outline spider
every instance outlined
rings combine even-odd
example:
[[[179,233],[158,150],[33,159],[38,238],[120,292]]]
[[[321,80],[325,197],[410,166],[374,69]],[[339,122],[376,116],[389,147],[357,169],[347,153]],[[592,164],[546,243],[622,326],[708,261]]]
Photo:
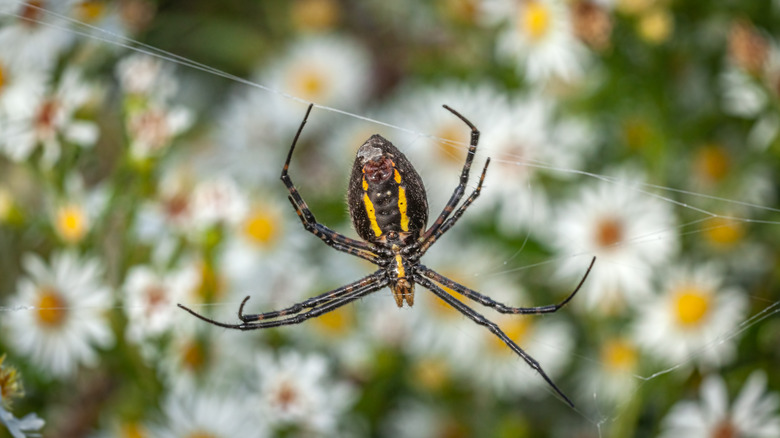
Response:
[[[288,197],[304,228],[332,248],[366,260],[378,266],[377,271],[354,282],[295,304],[285,309],[255,314],[244,314],[244,308],[250,296],[245,297],[238,310],[239,324],[228,324],[205,317],[182,305],[178,306],[200,319],[217,326],[236,330],[253,330],[296,324],[331,311],[388,286],[398,307],[414,305],[414,285],[420,285],[476,323],[486,327],[541,376],[554,391],[573,407],[573,403],[547,375],[537,361],[524,351],[495,324],[453,296],[445,288],[501,313],[526,315],[554,313],[569,302],[583,285],[595,261],[594,257],[576,288],[559,304],[534,307],[509,307],[439,274],[420,263],[420,259],[433,244],[452,227],[480,194],[490,159],[486,160],[477,186],[463,203],[457,207],[463,197],[478,143],[480,132],[470,121],[447,105],[442,106],[471,128],[470,144],[459,182],[449,200],[431,227],[427,229],[428,207],[426,193],[421,178],[406,157],[390,142],[379,135],[373,135],[358,149],[349,183],[347,200],[352,223],[361,240],[353,239],[334,231],[317,221],[293,183],[288,170],[295,147],[314,104],[310,104],[292,142],[280,177],[289,192]]]

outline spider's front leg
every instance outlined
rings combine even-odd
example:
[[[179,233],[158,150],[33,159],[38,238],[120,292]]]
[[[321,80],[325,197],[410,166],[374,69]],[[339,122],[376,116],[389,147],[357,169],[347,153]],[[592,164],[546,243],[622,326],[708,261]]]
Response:
[[[289,192],[288,198],[300,219],[304,228],[322,240],[325,244],[338,250],[364,259],[376,264],[378,248],[365,242],[349,238],[317,222],[315,217],[293,183],[288,171],[292,156],[296,145],[314,104],[310,104],[291,144],[280,178]]]

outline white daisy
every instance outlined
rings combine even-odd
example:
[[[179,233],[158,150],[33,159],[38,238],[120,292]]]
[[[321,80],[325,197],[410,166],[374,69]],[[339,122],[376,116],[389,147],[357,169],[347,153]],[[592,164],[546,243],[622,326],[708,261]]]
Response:
[[[128,317],[127,339],[137,343],[149,338],[153,338],[162,334],[172,327],[175,321],[174,314],[178,315],[179,310],[175,304],[182,302],[184,297],[194,289],[197,285],[199,275],[192,266],[167,272],[161,273],[149,266],[142,265],[131,268],[128,272],[123,286],[124,296],[124,309]]]
[[[585,152],[593,141],[593,136],[587,126],[576,120],[554,121],[555,102],[538,96],[533,96],[512,102],[507,111],[490,121],[481,140],[481,146],[492,159],[479,203],[495,203],[500,207],[499,223],[506,232],[516,232],[519,226],[536,232],[549,230],[550,207],[548,199],[538,175],[551,173],[558,177],[570,176],[565,172],[553,172],[549,169],[571,169],[581,167]]]
[[[40,68],[49,68],[55,65],[59,55],[69,48],[75,40],[74,36],[67,30],[68,22],[63,18],[59,18],[47,12],[49,10],[59,14],[66,14],[73,0],[41,0],[37,1],[21,1],[15,2],[8,16],[3,16],[5,22],[0,24],[0,45],[13,61],[21,65]]]
[[[489,136],[489,132],[498,128],[491,123],[507,111],[507,99],[490,84],[481,83],[474,86],[461,83],[449,82],[434,88],[426,87],[411,87],[401,93],[399,99],[388,108],[386,117],[396,125],[423,135],[393,131],[391,140],[401,151],[412,150],[406,154],[424,180],[431,209],[437,213],[449,199],[457,184],[470,142],[471,130],[463,121],[442,107],[446,104],[466,117],[481,131],[483,136]],[[487,144],[481,141],[472,169],[471,187],[475,186],[482,164],[480,157],[485,155],[483,148]]]
[[[241,190],[232,178],[221,176],[217,176],[210,179],[199,182],[193,189],[191,197],[191,205],[193,213],[193,221],[196,228],[200,230],[204,230],[219,224],[234,225],[238,223],[247,215],[248,201],[245,191]]]
[[[597,262],[575,301],[586,304],[590,308],[599,308],[606,311],[613,311],[649,293],[653,270],[668,260],[676,250],[678,239],[674,216],[668,204],[641,192],[642,188],[640,181],[635,178],[624,177],[583,187],[576,200],[567,202],[557,209],[553,229],[554,237],[553,244],[564,257],[556,263],[557,275],[566,278],[575,278],[583,276],[584,266],[582,258],[568,256],[572,254],[584,254],[597,257]]]
[[[342,110],[352,110],[367,98],[371,85],[371,65],[367,50],[357,41],[343,37],[319,35],[304,36],[285,52],[285,55],[258,74],[258,82],[299,99]],[[288,98],[268,96],[268,102],[274,110],[271,114],[276,122],[284,126],[297,127],[304,111],[304,106]],[[324,117],[310,118],[310,123],[315,126],[320,126]]]
[[[573,33],[569,7],[566,2],[559,0],[533,0],[520,2],[512,0],[485,0],[484,8],[485,18],[488,22],[505,21],[504,28],[497,38],[496,47],[498,55],[516,63],[519,71],[523,72],[529,81],[537,83],[556,78],[569,82],[575,81],[584,75],[588,51]]]
[[[630,339],[619,336],[613,336],[601,341],[597,355],[597,360],[585,362],[577,380],[580,384],[580,392],[584,399],[594,399],[606,405],[617,405],[628,401],[635,393],[639,385],[638,375],[640,362],[640,354],[638,346]]]
[[[341,419],[354,402],[354,390],[347,382],[335,381],[328,374],[328,365],[325,357],[317,355],[303,356],[295,351],[282,351],[279,355],[261,354],[256,357],[257,371],[259,386],[253,393],[251,404],[258,409],[263,423],[274,429],[293,426],[305,434],[314,434],[335,435]]]
[[[49,73],[48,69],[34,68],[17,64],[8,56],[7,52],[3,51],[0,55],[0,122],[8,123],[31,117],[38,103],[43,97],[46,92]],[[0,145],[2,147],[6,134],[0,138]]]
[[[170,146],[174,138],[189,129],[194,121],[194,115],[192,111],[182,106],[171,107],[151,102],[147,106],[129,113],[127,117],[127,130],[129,138],[129,148],[131,156],[136,159],[140,160],[160,155]]]
[[[36,255],[26,255],[21,262],[29,275],[19,280],[17,294],[11,298],[9,305],[30,309],[13,313],[3,319],[6,341],[21,354],[28,356],[31,362],[58,378],[63,378],[75,373],[79,365],[94,366],[98,358],[95,348],[108,348],[113,344],[114,338],[105,315],[111,304],[111,291],[102,283],[103,267],[97,259],[81,257],[71,252],[53,253],[50,266]]]
[[[169,64],[159,58],[139,53],[134,53],[117,62],[115,72],[122,88],[127,94],[153,97],[158,102],[165,102],[178,91],[178,83]]]
[[[294,134],[290,129],[288,136],[282,135],[288,133],[275,122],[274,109],[268,102],[268,93],[262,90],[248,90],[241,88],[232,94],[224,108],[218,114],[218,125],[215,141],[220,147],[212,149],[208,155],[206,165],[210,169],[217,170],[231,176],[241,183],[256,187],[266,185],[279,184],[278,179]],[[305,111],[302,107],[299,113],[299,122],[303,117]],[[313,119],[320,113],[316,113],[311,117]],[[261,160],[264,165],[257,165]]]
[[[222,394],[214,394],[193,389],[182,389],[173,392],[166,397],[162,405],[162,411],[164,419],[157,424],[149,427],[150,436],[162,438],[180,438],[184,437],[197,438],[223,438],[243,436],[255,438],[261,438],[269,435],[269,431],[262,423],[255,420],[252,411],[253,406],[247,404],[245,400],[248,394],[242,392]]]
[[[736,336],[731,335],[746,315],[748,301],[740,289],[723,285],[722,270],[712,263],[694,267],[681,264],[665,273],[666,280],[661,294],[651,298],[636,308],[640,310],[635,328],[635,336],[638,344],[651,356],[669,365],[673,365],[691,361],[701,369],[707,370],[730,362],[736,354]]]
[[[158,183],[156,197],[143,204],[140,209],[134,230],[138,239],[143,242],[159,244],[176,236],[182,236],[195,230],[195,212],[192,202],[192,190],[197,180],[196,176],[185,165],[171,168],[164,168]]]
[[[88,189],[84,187],[84,182],[80,175],[71,174],[65,177],[65,195],[49,201],[49,211],[50,219],[55,232],[64,243],[72,245],[81,242],[92,229],[95,222],[104,211],[108,198],[106,187],[99,186]]]
[[[83,81],[80,72],[69,68],[63,74],[55,91],[37,102],[36,106],[29,117],[11,117],[7,126],[8,136],[6,140],[5,153],[16,162],[26,160],[39,144],[43,149],[42,164],[46,167],[51,167],[59,158],[63,147],[62,141],[89,148],[98,140],[99,130],[97,124],[93,122],[76,118],[76,112],[87,104],[95,95],[95,88]]]
[[[660,437],[664,438],[689,437],[694,438],[735,437],[767,438],[780,436],[780,414],[777,409],[780,405],[780,396],[775,392],[767,392],[767,378],[763,371],[754,371],[748,378],[740,392],[730,407],[727,387],[722,377],[718,375],[710,375],[701,383],[699,404],[693,401],[681,401],[674,405],[663,421]]]

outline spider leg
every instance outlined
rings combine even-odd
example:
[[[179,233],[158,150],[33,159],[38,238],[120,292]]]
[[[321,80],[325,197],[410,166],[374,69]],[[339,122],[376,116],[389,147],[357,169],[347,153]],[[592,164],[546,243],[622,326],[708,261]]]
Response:
[[[539,314],[554,313],[569,302],[581,288],[588,276],[597,258],[593,257],[584,275],[576,287],[564,300],[557,304],[535,307],[515,307],[507,306],[458,283],[422,265],[417,265],[416,272],[436,282],[465,296],[470,299],[504,314]]]
[[[431,235],[427,239],[422,241],[419,253],[421,257],[436,240],[453,226],[464,213],[466,210],[480,195],[487,169],[490,163],[490,158],[487,158],[484,166],[477,186],[463,204],[456,210],[454,214],[450,217]]]
[[[298,191],[289,175],[288,170],[295,147],[314,104],[310,104],[304,117],[295,135],[282,170],[280,178],[286,187],[289,193],[288,198],[296,211],[303,225],[304,229],[318,237],[327,245],[344,252],[363,258],[376,264],[376,247],[364,242],[347,237],[317,222],[315,217]],[[347,248],[355,249],[357,251],[351,251]]]
[[[217,321],[199,314],[182,304],[178,304],[179,307],[200,319],[217,326],[225,328],[241,330],[250,330],[267,328],[299,323],[335,309],[386,286],[388,282],[387,278],[380,277],[380,271],[377,272],[352,283],[308,299],[284,309],[257,314],[243,315],[243,309],[250,297],[248,296],[243,300],[239,308],[238,315],[242,322],[235,324],[228,324]],[[311,309],[307,312],[300,313],[305,309]]]
[[[471,167],[476,151],[480,135],[480,131],[467,119],[459,113],[447,105],[442,106],[455,115],[471,128],[471,139],[470,144],[464,165],[461,172],[460,180],[451,197],[434,223],[421,237],[420,241],[425,242],[436,233],[439,228],[450,215],[464,195]]]
[[[558,387],[544,371],[538,362],[520,347],[499,328],[497,324],[489,320],[471,308],[461,302],[434,283],[421,275],[418,274],[414,276],[414,281],[428,289],[438,297],[473,321],[480,325],[484,326],[500,339],[514,352],[519,356],[547,382],[550,387],[572,407],[574,407],[573,403]]]

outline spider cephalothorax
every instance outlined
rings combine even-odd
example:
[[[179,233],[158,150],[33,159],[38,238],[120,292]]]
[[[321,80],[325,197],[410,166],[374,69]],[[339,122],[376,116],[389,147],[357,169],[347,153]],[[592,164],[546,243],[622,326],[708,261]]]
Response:
[[[458,184],[444,208],[431,226],[427,228],[428,204],[422,180],[407,158],[389,141],[376,134],[358,148],[349,184],[347,200],[354,228],[362,240],[353,239],[336,232],[318,222],[295,187],[288,173],[289,166],[295,146],[313,106],[311,104],[294,138],[280,176],[288,191],[288,198],[305,228],[332,248],[369,261],[379,268],[373,273],[352,283],[292,305],[285,309],[256,314],[244,314],[243,310],[249,296],[242,301],[238,313],[240,324],[226,324],[203,316],[180,304],[183,309],[203,320],[221,327],[242,330],[260,329],[300,323],[340,307],[388,286],[391,290],[398,307],[414,305],[414,285],[419,284],[473,321],[488,328],[540,375],[569,405],[574,405],[552,381],[537,362],[504,333],[498,326],[453,296],[452,291],[501,313],[518,314],[539,314],[554,313],[572,299],[586,279],[594,262],[594,258],[576,288],[559,304],[535,307],[515,307],[507,306],[451,280],[421,264],[420,259],[436,240],[450,229],[480,194],[490,159],[486,160],[477,186],[463,203],[458,206],[464,195],[480,134],[471,122],[448,106],[443,106],[464,122],[471,130],[471,140]]]

